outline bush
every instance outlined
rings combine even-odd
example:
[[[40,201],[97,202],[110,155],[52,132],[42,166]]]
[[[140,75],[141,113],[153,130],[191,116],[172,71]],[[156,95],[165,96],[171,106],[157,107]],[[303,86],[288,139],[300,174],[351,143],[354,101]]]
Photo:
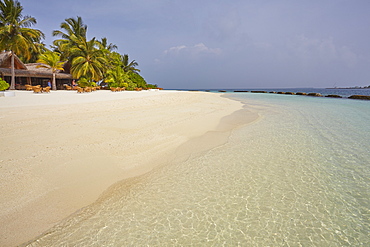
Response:
[[[137,88],[137,84],[135,83],[130,82],[126,84],[128,84],[128,87],[127,85],[126,90],[131,91],[135,90]]]
[[[2,79],[0,79],[0,91],[4,91],[9,88],[9,84],[5,81]]]
[[[147,84],[146,87],[148,89],[155,89],[159,87],[155,84],[154,85],[152,84]]]
[[[81,88],[88,87],[95,87],[96,85],[96,83],[92,81],[88,81],[88,79],[84,78],[80,78],[77,83],[79,87],[83,87]]]

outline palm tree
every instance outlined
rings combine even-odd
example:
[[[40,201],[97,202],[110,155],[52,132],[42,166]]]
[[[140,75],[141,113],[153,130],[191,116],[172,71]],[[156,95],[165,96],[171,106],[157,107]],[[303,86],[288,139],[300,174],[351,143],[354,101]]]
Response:
[[[60,59],[60,54],[56,52],[48,51],[44,52],[46,53],[41,54],[37,62],[43,64],[36,66],[39,67],[49,68],[51,69],[53,74],[52,83],[52,90],[56,90],[56,72],[59,70],[64,70],[63,66],[65,62],[61,62]]]
[[[128,54],[124,54],[126,55],[121,56],[121,58],[123,65],[122,67],[125,72],[131,72],[136,73],[140,72],[140,70],[134,67],[138,66],[138,63],[134,60],[130,62],[129,63],[129,59]]]
[[[0,2],[0,50],[7,50],[11,52],[11,70],[12,72],[10,89],[15,89],[14,55],[15,54],[23,55],[26,59],[31,57],[31,51],[36,49],[35,43],[40,43],[41,38],[44,38],[44,34],[40,30],[29,28],[31,26],[36,23],[36,19],[32,17],[28,16],[22,16],[23,8],[17,0],[4,0]]]
[[[98,44],[94,37],[92,40],[88,41],[85,39],[79,42],[77,46],[71,49],[71,54],[73,57],[71,71],[73,76],[76,78],[84,77],[88,79],[98,81],[102,79],[105,70],[108,63],[104,53],[102,50],[95,48]]]
[[[76,47],[80,41],[86,40],[87,26],[83,22],[81,17],[77,16],[77,18],[68,18],[64,20],[66,21],[61,23],[60,28],[65,31],[55,30],[53,32],[53,36],[61,36],[61,39],[56,39],[53,43],[55,47],[62,55],[62,59],[67,59],[71,62],[73,58],[71,55],[71,50],[75,45]]]
[[[118,47],[114,44],[110,43],[109,45],[106,37],[105,37],[100,40],[102,41],[98,41],[99,43],[99,49],[103,49],[108,51],[111,52],[114,50],[116,50]]]
[[[44,53],[49,49],[47,49],[45,44],[43,43],[35,43],[33,48],[31,49],[30,47],[30,50],[31,56],[26,58],[27,57],[21,56],[23,55],[18,56],[22,62],[27,63],[36,63],[36,62],[38,59],[39,55]]]

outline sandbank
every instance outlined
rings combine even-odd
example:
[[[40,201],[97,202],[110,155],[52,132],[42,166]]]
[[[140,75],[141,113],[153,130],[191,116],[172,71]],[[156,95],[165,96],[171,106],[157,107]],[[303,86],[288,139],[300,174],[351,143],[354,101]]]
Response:
[[[227,141],[230,131],[240,125],[256,120],[258,115],[243,108],[243,104],[214,93],[198,92],[163,91],[121,92],[100,91],[78,95],[75,91],[55,91],[48,94],[36,94],[24,91],[17,91],[15,97],[0,97],[1,148],[0,153],[0,246],[15,246],[25,242],[41,234],[61,220],[98,199],[100,195],[116,182],[141,175],[177,159],[182,159],[210,149]]]

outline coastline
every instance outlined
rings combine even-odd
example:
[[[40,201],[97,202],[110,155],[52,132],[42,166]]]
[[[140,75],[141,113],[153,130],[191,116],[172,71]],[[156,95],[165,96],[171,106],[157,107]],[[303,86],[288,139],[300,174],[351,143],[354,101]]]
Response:
[[[47,95],[36,95],[29,92],[18,92],[16,97],[4,99],[0,107],[2,127],[1,133],[4,147],[1,151],[1,175],[0,189],[3,196],[0,203],[3,210],[0,215],[1,245],[11,246],[23,243],[41,234],[54,225],[80,209],[96,201],[112,185],[123,180],[139,176],[176,159],[183,159],[195,153],[205,151],[226,142],[231,130],[239,125],[254,121],[259,117],[256,113],[244,114],[234,114],[243,108],[242,103],[210,93],[165,91],[157,92],[129,92],[115,93],[104,91],[81,95],[72,92],[58,91]]]

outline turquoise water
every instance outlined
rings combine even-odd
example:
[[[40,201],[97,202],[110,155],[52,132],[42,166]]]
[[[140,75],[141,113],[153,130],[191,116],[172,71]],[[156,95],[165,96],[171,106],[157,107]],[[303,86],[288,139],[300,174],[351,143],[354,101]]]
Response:
[[[57,225],[28,246],[369,246],[370,218],[370,102],[364,101],[264,94],[238,94],[227,96],[245,102],[247,109],[261,114],[259,121],[234,130],[227,143],[183,162],[171,164],[127,183],[120,183],[109,195]]]

